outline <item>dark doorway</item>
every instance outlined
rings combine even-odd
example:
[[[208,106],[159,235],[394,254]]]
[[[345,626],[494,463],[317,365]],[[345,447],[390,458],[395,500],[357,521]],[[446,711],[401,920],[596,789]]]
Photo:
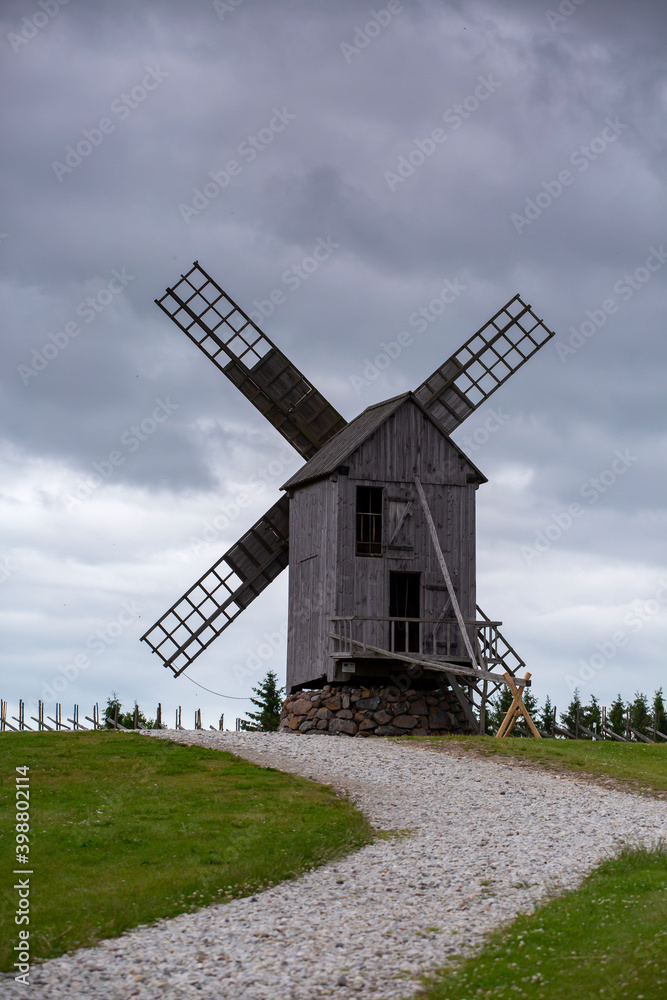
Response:
[[[392,622],[392,646],[394,652],[420,652],[419,631],[419,623],[407,620],[420,617],[420,574],[407,572],[390,572],[390,586],[389,617],[406,620]]]

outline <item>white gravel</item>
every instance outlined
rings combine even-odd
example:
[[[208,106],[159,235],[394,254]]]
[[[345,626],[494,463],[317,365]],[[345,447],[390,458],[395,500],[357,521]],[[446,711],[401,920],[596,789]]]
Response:
[[[163,731],[152,735],[229,750],[245,758],[345,789],[378,829],[409,829],[411,835],[380,841],[344,859],[252,897],[214,906],[138,929],[93,948],[33,966],[29,991],[6,979],[0,982],[1,997],[53,1000],[191,1000],[308,1000],[324,997],[392,1000],[411,996],[418,987],[416,977],[442,966],[450,955],[480,944],[488,931],[526,911],[552,890],[575,887],[586,873],[625,843],[653,844],[667,833],[667,811],[663,802],[608,789],[573,777],[545,773],[507,760],[491,759],[421,744],[310,735]]]

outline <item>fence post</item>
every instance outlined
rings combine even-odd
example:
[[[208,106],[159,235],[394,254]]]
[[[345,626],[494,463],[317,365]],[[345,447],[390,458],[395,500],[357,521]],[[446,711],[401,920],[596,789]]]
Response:
[[[221,714],[219,721],[219,731],[223,731],[224,729],[224,714]]]
[[[161,703],[158,703],[156,715],[156,728],[161,728],[162,724],[162,716]]]

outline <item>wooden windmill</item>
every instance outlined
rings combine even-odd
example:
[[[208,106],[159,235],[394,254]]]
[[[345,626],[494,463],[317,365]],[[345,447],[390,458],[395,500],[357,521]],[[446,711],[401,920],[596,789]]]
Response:
[[[342,684],[354,677],[366,686],[385,681],[400,667],[433,677],[454,691],[472,730],[479,731],[487,698],[505,682],[496,665],[513,677],[524,663],[475,603],[475,494],[486,478],[448,435],[553,336],[517,294],[415,390],[370,407],[348,423],[210,276],[197,263],[156,303],[268,419],[306,461],[284,486],[285,494],[141,637],[178,677],[289,564],[290,568],[287,693]]]

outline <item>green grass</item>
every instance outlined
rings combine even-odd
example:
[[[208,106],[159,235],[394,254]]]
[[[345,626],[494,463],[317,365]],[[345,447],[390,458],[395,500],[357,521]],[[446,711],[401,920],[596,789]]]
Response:
[[[474,737],[469,736],[435,738],[424,741],[429,746],[454,743],[457,748],[489,756],[494,755],[509,756],[522,760],[528,760],[550,768],[565,769],[569,771],[613,778],[634,791],[639,790],[658,792],[667,792],[667,744],[619,743],[612,741],[597,741],[517,738],[497,739],[493,737]],[[414,739],[415,746],[423,741]]]
[[[246,895],[326,862],[373,840],[374,833],[361,813],[327,787],[271,769],[258,767],[223,752],[127,734],[93,733],[13,733],[0,736],[0,869],[4,875],[0,894],[0,969],[10,971],[17,930],[14,921],[17,899],[10,873],[15,869],[15,767],[29,765],[30,784],[31,947],[33,958],[47,958],[118,935],[127,929],[215,902]]]
[[[514,1000],[526,998],[538,1000],[667,1000],[667,851],[652,852],[634,850],[604,864],[586,879],[579,889],[547,903],[530,916],[520,916],[508,931],[495,933],[482,953],[464,962],[456,970],[443,973],[441,979],[425,983],[423,1000]]]
[[[492,936],[482,953],[425,985],[424,1000],[514,1000],[525,997],[540,1000],[667,1000],[667,850],[651,851],[628,851],[596,868],[578,890],[556,898]],[[428,746],[451,745],[457,751],[493,756],[509,756],[552,770],[610,778],[631,790],[664,796],[667,786],[667,745],[632,743],[518,739],[497,739],[490,737],[449,737],[425,740]]]

